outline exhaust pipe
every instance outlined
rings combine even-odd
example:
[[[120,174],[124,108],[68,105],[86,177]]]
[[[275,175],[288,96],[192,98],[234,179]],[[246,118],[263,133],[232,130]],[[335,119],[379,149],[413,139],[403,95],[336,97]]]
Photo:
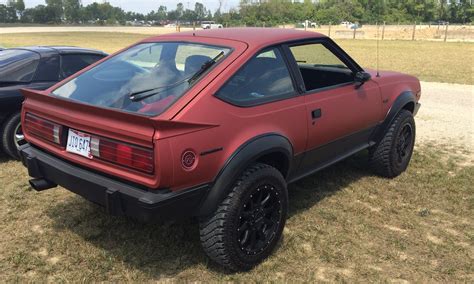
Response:
[[[53,188],[57,186],[58,185],[48,180],[39,178],[40,179],[33,179],[29,180],[29,182],[32,188],[37,191],[42,191],[48,189]]]

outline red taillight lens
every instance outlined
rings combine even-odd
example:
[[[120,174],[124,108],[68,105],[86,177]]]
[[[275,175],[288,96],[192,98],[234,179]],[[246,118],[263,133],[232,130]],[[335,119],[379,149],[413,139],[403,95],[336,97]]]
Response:
[[[22,127],[25,132],[32,135],[57,144],[61,143],[62,130],[62,126],[47,120],[43,119],[31,114],[27,113],[25,117],[24,124]]]
[[[153,151],[151,150],[107,139],[98,137],[93,137],[91,141],[91,151],[92,155],[98,158],[121,165],[144,172],[152,173],[154,168],[153,157]]]

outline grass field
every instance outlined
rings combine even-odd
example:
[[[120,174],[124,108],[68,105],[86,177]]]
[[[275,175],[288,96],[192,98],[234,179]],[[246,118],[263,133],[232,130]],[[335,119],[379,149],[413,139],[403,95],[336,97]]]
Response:
[[[414,75],[425,81],[443,82],[467,84],[474,84],[474,43],[449,43],[422,41],[382,41],[380,45],[380,68],[386,70],[394,70]],[[10,34],[0,34],[0,45],[8,47],[31,45],[73,45],[100,49],[110,53],[114,52],[148,36],[140,34],[97,32],[70,32],[66,33],[59,32],[55,33],[32,33]],[[336,40],[361,66],[376,68],[376,41],[370,40]]]
[[[61,188],[38,193],[29,188],[26,170],[17,162],[0,160],[0,182],[3,186],[0,192],[0,217],[2,221],[0,243],[0,281],[40,282],[139,281],[170,280],[207,281],[224,280],[247,281],[267,281],[278,280],[297,281],[400,282],[404,280],[416,282],[474,282],[474,190],[472,186],[473,165],[464,163],[458,156],[451,156],[452,151],[432,151],[433,147],[423,146],[416,150],[409,170],[396,179],[390,180],[375,177],[366,168],[366,154],[361,154],[290,186],[290,212],[283,240],[272,257],[249,273],[229,274],[207,260],[200,247],[197,223],[190,221],[143,226],[125,218],[107,216],[102,209]]]

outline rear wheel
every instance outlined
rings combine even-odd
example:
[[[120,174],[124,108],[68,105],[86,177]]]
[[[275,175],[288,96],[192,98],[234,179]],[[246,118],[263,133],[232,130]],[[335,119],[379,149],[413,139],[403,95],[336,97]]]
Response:
[[[280,172],[271,166],[263,164],[256,164],[245,171],[235,184],[231,192],[219,206],[214,214],[200,221],[200,236],[202,245],[207,255],[217,263],[231,270],[237,271],[242,270],[249,270],[269,256],[280,239],[286,220],[288,201],[286,183]]]
[[[2,147],[4,152],[10,156],[15,159],[19,159],[18,147],[26,143],[24,137],[21,126],[21,113],[17,112],[6,119],[3,125],[1,133]]]
[[[393,121],[384,137],[370,152],[369,160],[372,167],[376,173],[384,177],[392,178],[398,176],[407,168],[412,156],[415,140],[416,129],[413,114],[407,110],[401,110]]]

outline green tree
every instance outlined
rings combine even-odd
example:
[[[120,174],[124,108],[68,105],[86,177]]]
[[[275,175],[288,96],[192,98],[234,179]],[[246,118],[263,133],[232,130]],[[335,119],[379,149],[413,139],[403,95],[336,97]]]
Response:
[[[197,2],[195,4],[194,11],[196,18],[196,20],[200,20],[199,21],[205,18],[207,13],[205,6],[201,3]]]
[[[1,5],[0,14],[1,12],[0,18],[0,22],[9,23],[13,23],[18,21],[18,18],[16,9],[16,5],[15,1],[7,1],[7,5]]]
[[[82,8],[81,5],[80,0],[64,0],[64,14],[67,21],[72,23],[76,23],[80,21]]]
[[[179,19],[183,16],[184,12],[184,7],[183,3],[178,3],[176,9],[176,13],[177,19]]]
[[[59,23],[62,21],[63,13],[63,1],[61,0],[46,0],[47,8],[48,8],[47,13],[50,22]]]
[[[23,14],[25,10],[25,5],[24,0],[16,0],[16,3],[15,8],[19,15],[20,15],[20,20],[23,16]]]

